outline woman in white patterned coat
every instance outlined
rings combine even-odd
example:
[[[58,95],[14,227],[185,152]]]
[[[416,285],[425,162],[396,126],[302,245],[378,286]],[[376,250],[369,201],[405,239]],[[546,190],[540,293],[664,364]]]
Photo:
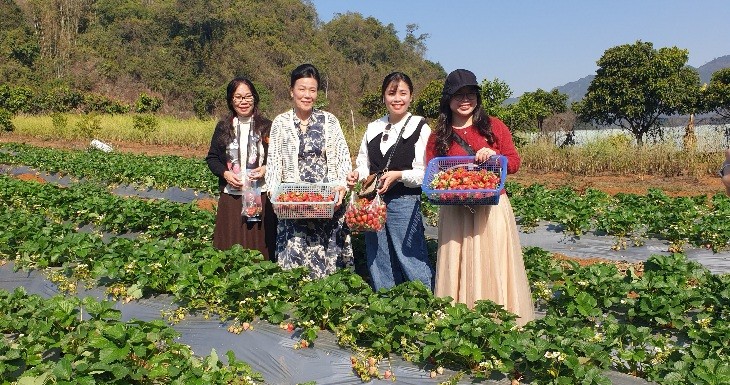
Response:
[[[291,73],[290,92],[294,105],[293,109],[278,115],[272,122],[266,174],[269,191],[276,191],[279,183],[335,183],[339,192],[334,215],[332,219],[280,219],[278,223],[275,255],[277,262],[282,268],[287,269],[304,266],[309,269],[311,278],[320,278],[334,273],[337,268],[351,266],[353,258],[349,231],[344,224],[345,207],[341,204],[346,188],[346,178],[352,168],[349,150],[337,118],[331,113],[314,108],[320,83],[319,72],[312,64],[302,64]]]

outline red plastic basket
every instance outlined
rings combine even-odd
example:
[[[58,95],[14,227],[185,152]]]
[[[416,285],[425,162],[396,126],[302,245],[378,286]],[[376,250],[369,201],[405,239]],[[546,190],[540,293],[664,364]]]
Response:
[[[501,191],[504,187],[507,170],[507,158],[501,155],[491,157],[483,163],[476,165],[474,156],[435,157],[427,165],[422,185],[423,192],[430,202],[436,205],[498,205]],[[494,189],[446,189],[437,188],[431,183],[443,173],[459,168],[471,171],[485,170],[495,174],[500,180]]]
[[[319,218],[332,218],[334,213],[334,207],[337,200],[337,194],[334,190],[337,184],[317,183],[283,183],[271,191],[271,200],[274,212],[279,219],[296,219]],[[319,194],[327,199],[322,202],[299,202],[279,201],[281,195],[288,193],[311,194]]]

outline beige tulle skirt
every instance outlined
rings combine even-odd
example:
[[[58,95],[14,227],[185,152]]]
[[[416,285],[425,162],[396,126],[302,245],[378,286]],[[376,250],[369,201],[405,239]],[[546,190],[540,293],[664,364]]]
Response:
[[[435,295],[441,297],[452,297],[456,302],[463,303],[472,309],[476,300],[488,299],[505,307],[505,309],[519,316],[517,322],[520,326],[534,319],[534,308],[521,250],[518,232],[513,211],[508,197],[502,194],[498,205],[490,206],[441,206],[439,214],[437,263],[435,285]]]

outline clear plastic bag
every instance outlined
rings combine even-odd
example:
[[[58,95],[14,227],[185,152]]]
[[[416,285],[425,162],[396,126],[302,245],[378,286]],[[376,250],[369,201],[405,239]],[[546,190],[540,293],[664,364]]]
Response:
[[[263,210],[261,196],[261,189],[258,180],[252,178],[247,174],[241,178],[244,183],[242,190],[242,216],[247,217],[247,221],[260,221],[262,212]]]
[[[386,206],[378,193],[373,199],[360,198],[356,198],[355,194],[351,194],[345,215],[345,221],[352,232],[359,232],[372,231],[376,232],[382,229],[386,220]]]

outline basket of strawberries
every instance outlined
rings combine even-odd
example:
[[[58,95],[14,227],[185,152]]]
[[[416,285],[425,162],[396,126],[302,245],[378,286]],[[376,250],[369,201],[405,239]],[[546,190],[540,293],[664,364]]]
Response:
[[[337,184],[319,183],[282,183],[272,190],[271,194],[273,210],[279,219],[331,218],[333,217],[335,203],[337,200],[337,193],[334,189]]]
[[[429,162],[426,168],[422,188],[423,192],[430,202],[436,205],[495,205],[499,203],[499,197],[505,183],[507,168],[507,159],[504,155],[491,156],[487,161],[477,164],[473,156],[436,157]]]

